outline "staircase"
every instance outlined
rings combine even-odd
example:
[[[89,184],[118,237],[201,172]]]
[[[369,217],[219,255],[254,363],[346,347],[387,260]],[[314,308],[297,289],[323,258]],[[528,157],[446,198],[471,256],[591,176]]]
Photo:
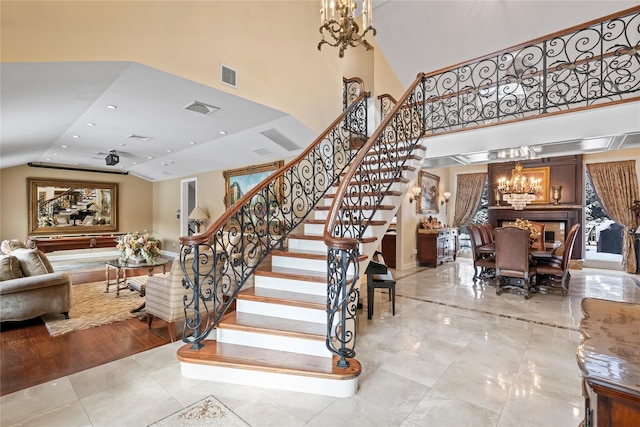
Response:
[[[327,301],[327,250],[323,235],[327,215],[337,188],[335,183],[303,224],[301,232],[289,234],[287,248],[271,251],[271,263],[263,262],[254,273],[254,286],[244,289],[237,294],[236,310],[224,316],[216,327],[216,340],[206,340],[202,348],[197,350],[184,346],[177,353],[182,366],[182,374],[187,377],[348,398],[356,392],[361,368],[357,359],[351,359],[347,369],[336,367],[338,359],[326,347],[327,325],[326,305]],[[360,241],[359,272],[364,272],[371,257],[407,192],[409,183],[417,176],[424,154],[424,147],[420,147],[411,153],[398,153],[408,160],[403,169],[403,175],[392,183],[376,213],[372,217],[366,234]],[[369,176],[370,180],[377,180],[377,176]]]

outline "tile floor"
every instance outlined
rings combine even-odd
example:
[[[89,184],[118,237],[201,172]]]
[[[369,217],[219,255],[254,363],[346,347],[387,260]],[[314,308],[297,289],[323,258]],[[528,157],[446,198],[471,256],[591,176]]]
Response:
[[[564,298],[558,291],[535,294],[527,301],[515,293],[496,294],[493,286],[472,283],[472,265],[470,259],[460,258],[457,262],[438,267],[396,272],[397,286],[396,317],[391,317],[387,296],[377,291],[373,320],[366,320],[366,311],[360,318],[357,355],[363,366],[359,389],[354,397],[343,399],[193,380],[181,377],[175,352],[184,343],[178,342],[1,397],[1,426],[146,426],[212,394],[252,426],[501,426],[577,426],[583,417],[580,376],[575,359],[575,351],[580,339],[577,329],[581,317],[580,302],[584,296],[640,303],[640,276],[614,271],[587,269],[574,272],[569,296]]]

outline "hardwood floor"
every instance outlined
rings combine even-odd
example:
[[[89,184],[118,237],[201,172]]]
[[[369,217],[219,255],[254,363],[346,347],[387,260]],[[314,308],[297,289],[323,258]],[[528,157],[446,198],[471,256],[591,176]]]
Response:
[[[55,337],[50,336],[42,320],[38,317],[25,322],[0,322],[0,395],[4,395],[61,377],[148,350],[170,342],[167,323],[159,319],[155,319],[151,330],[147,328],[147,323],[136,318],[70,333]],[[86,273],[84,280],[89,281],[104,280],[104,270],[93,275]],[[77,279],[74,283],[80,283]]]

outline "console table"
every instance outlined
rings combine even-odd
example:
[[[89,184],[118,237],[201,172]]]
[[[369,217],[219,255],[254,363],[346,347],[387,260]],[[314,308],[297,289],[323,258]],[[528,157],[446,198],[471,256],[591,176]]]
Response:
[[[116,240],[119,234],[110,234],[108,235],[96,235],[74,236],[39,237],[29,237],[28,242],[31,247],[35,246],[41,251],[45,253],[61,250],[86,249],[99,248],[106,248],[110,247],[115,249],[116,245]]]
[[[638,350],[640,346],[640,304],[613,301],[594,298],[584,298],[581,303],[583,318],[579,324],[583,339],[577,351],[577,361],[583,377],[583,395],[585,399],[585,418],[583,423],[584,427],[623,427],[640,426],[640,354]]]

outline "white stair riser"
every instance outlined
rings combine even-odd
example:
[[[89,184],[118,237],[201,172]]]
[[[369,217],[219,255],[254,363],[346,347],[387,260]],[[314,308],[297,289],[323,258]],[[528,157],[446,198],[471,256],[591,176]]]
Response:
[[[325,260],[306,259],[302,258],[297,258],[282,256],[272,256],[272,265],[276,267],[290,267],[294,265],[298,268],[305,270],[318,271],[327,271],[327,261]],[[352,266],[347,271],[348,274],[354,274]]]
[[[325,283],[321,283],[308,281],[302,281],[298,279],[289,279],[266,276],[262,276],[256,275],[254,286],[257,288],[278,290],[287,291],[293,291],[305,294],[318,295],[324,296],[327,292]]]
[[[304,226],[304,233],[308,235],[323,235],[324,229],[324,224],[313,224],[305,223]],[[370,232],[371,228],[369,226],[365,232],[363,237],[373,237],[373,235],[371,231]]]
[[[245,370],[181,362],[181,374],[188,378],[225,383],[238,384],[259,387],[335,397],[346,398],[354,395],[358,388],[358,377],[347,380],[336,380],[292,375],[251,370]]]
[[[362,212],[361,217],[367,218],[375,220],[379,220],[384,219],[385,213],[389,211],[384,210],[380,210],[376,211],[373,215],[371,215],[372,211],[370,210],[363,210],[359,211]],[[315,210],[313,214],[315,219],[322,220],[326,220],[330,211],[319,210]]]
[[[318,251],[322,251],[326,252],[327,248],[326,244],[322,241],[302,239],[290,238],[288,242],[288,246],[289,250]],[[362,245],[360,245],[360,251],[362,251]]]
[[[251,347],[262,348],[303,354],[322,357],[331,357],[332,353],[328,350],[324,341],[303,339],[287,336],[267,334],[229,329],[217,327],[217,341],[219,342],[242,345]]]
[[[402,196],[392,196],[386,195],[383,200],[382,204],[387,205],[399,206],[402,201]],[[325,198],[320,201],[318,205],[331,206],[333,202],[333,198]],[[354,204],[358,203],[360,199],[355,197],[350,197],[345,199],[350,203]],[[368,202],[368,198],[364,200]]]
[[[238,299],[236,305],[236,311],[243,313],[248,313],[261,315],[309,322],[320,323],[326,323],[327,317],[326,310],[319,310],[292,306],[283,304],[271,303]]]

